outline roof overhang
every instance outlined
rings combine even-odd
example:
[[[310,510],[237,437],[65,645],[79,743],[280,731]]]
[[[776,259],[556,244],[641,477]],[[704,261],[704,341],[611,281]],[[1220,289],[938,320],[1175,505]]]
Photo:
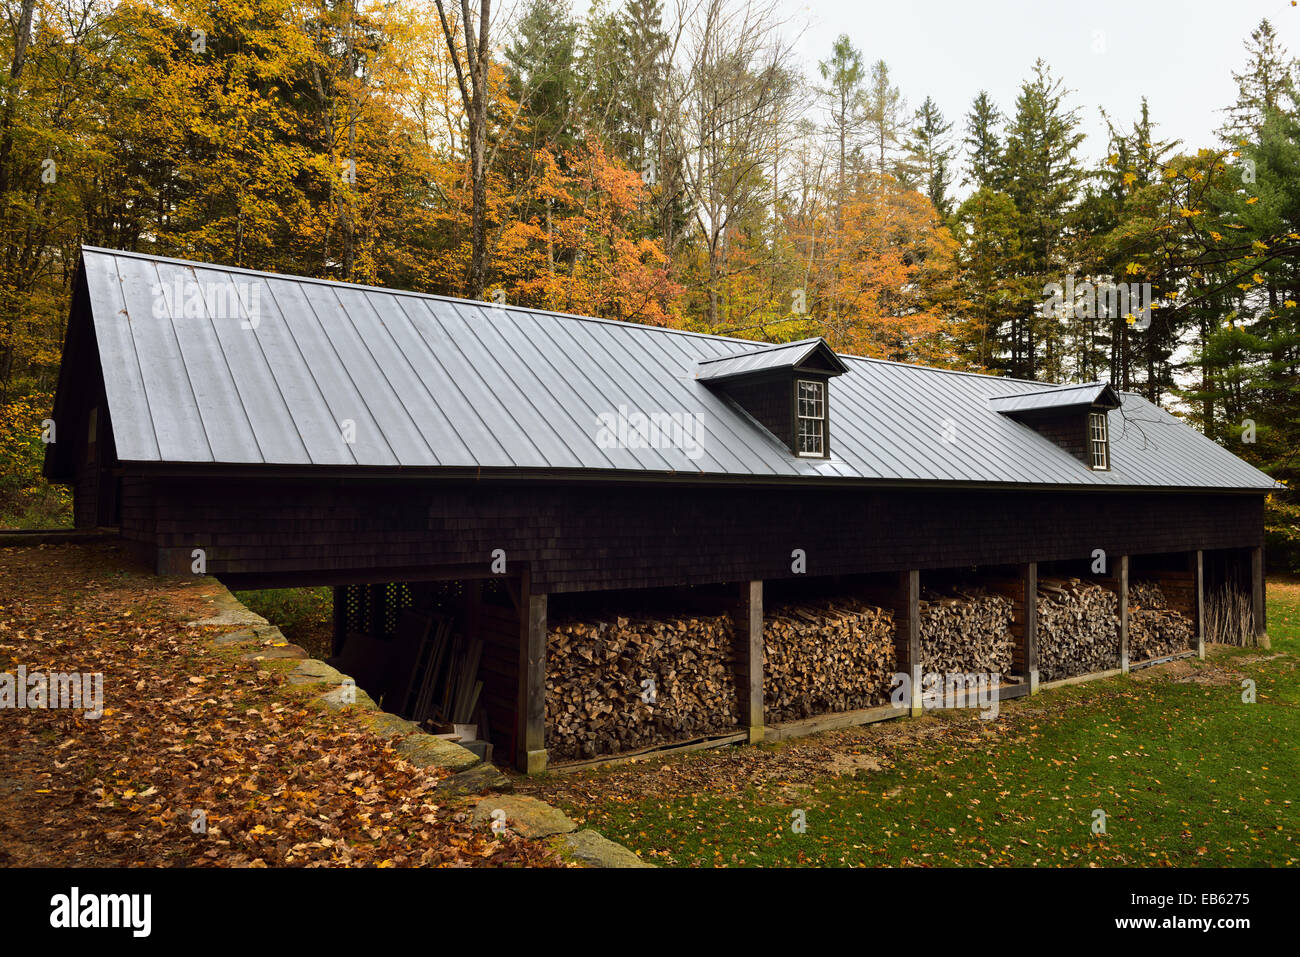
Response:
[[[817,337],[790,343],[778,344],[718,358],[702,360],[696,364],[696,378],[704,382],[713,383],[770,374],[783,371],[794,373],[806,372],[829,376],[838,376],[848,371],[848,367],[823,338]]]
[[[990,397],[987,401],[990,408],[997,412],[1011,416],[1052,414],[1057,412],[1080,411],[1087,409],[1115,409],[1121,406],[1119,395],[1109,383],[1095,382],[1080,385],[1063,386],[1012,395]]]

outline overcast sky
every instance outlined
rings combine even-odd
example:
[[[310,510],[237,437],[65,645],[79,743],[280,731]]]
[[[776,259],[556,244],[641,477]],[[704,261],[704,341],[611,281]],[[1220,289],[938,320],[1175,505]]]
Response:
[[[1223,115],[1217,111],[1234,101],[1232,74],[1244,61],[1243,43],[1262,17],[1270,19],[1290,54],[1300,53],[1300,10],[1288,0],[983,0],[819,0],[811,3],[792,0],[787,9],[806,24],[797,46],[807,74],[813,77],[818,60],[827,58],[837,35],[847,33],[868,63],[884,58],[912,110],[931,95],[957,131],[976,91],[986,88],[1003,112],[1013,111],[1019,84],[1028,76],[1035,58],[1042,56],[1073,93],[1068,102],[1079,108],[1086,133],[1085,154],[1089,159],[1103,157],[1106,146],[1102,108],[1118,123],[1128,125],[1137,115],[1142,95],[1147,96],[1162,139],[1182,139],[1188,147],[1211,145]],[[590,5],[586,0],[574,0],[579,15]]]
[[[1223,116],[1217,111],[1233,102],[1235,87],[1230,74],[1244,63],[1243,43],[1262,17],[1270,19],[1290,53],[1300,53],[1300,10],[1287,0],[1090,0],[1070,4],[1053,0],[975,0],[970,2],[823,0],[802,6],[809,24],[800,41],[800,55],[813,68],[841,33],[847,33],[869,63],[884,58],[913,109],[928,95],[933,96],[949,120],[964,115],[976,90],[986,88],[1004,113],[1013,110],[1018,88],[1040,55],[1065,82],[1089,134],[1088,155],[1100,157],[1105,149],[1105,126],[1098,108],[1125,125],[1137,116],[1141,96],[1146,95],[1163,138],[1180,138],[1189,146],[1210,145]]]

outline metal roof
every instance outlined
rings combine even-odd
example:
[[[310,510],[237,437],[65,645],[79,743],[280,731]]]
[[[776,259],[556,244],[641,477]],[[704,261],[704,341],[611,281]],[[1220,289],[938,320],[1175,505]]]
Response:
[[[839,375],[848,370],[843,361],[836,355],[823,338],[817,337],[784,344],[766,345],[731,356],[706,358],[697,363],[696,378],[702,381],[718,381],[782,369],[795,369],[819,352],[824,360],[834,371],[830,374]]]
[[[1109,407],[1119,407],[1118,395],[1107,382],[1096,382],[1070,386],[1058,386],[1024,394],[990,397],[989,406],[1000,413],[1010,413],[1086,407],[1099,404]]]
[[[831,384],[829,460],[802,459],[695,375],[700,363],[777,352],[751,341],[377,288],[278,275],[86,247],[83,263],[118,457],[134,463],[368,467],[544,471],[570,474],[625,473],[795,481],[806,479],[1045,486],[1269,489],[1272,480],[1169,414],[1135,395],[1123,394],[1122,408],[1109,412],[1113,469],[1093,472],[1033,429],[990,408],[989,400],[1043,393],[1044,384],[844,356],[846,372]]]

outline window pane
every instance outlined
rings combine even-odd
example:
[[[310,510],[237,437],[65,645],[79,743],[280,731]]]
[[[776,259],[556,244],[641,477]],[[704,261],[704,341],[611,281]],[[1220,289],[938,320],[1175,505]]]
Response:
[[[826,414],[825,399],[825,383],[808,380],[796,380],[797,448],[799,454],[824,456],[824,443]]]
[[[814,419],[799,419],[798,447],[800,453],[822,455],[822,438],[821,423]]]
[[[798,385],[798,415],[802,417],[820,418],[824,416],[824,399],[822,383],[799,380]]]
[[[1105,413],[1090,413],[1090,432],[1092,459],[1092,466],[1097,469],[1108,469],[1108,454],[1107,417]]]

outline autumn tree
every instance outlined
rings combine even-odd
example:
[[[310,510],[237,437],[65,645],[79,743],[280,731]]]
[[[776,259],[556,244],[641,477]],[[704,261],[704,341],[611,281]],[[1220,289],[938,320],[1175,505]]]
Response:
[[[884,60],[878,60],[872,66],[867,87],[865,108],[867,137],[875,158],[874,170],[879,184],[886,182],[882,177],[897,174],[894,164],[906,133],[906,102],[897,86],[893,85],[888,66]]]
[[[487,173],[488,106],[491,95],[489,88],[492,60],[490,42],[491,20],[491,0],[461,0],[458,19],[447,15],[447,0],[435,0],[448,55],[453,66],[463,106],[467,133],[472,200],[471,217],[471,254],[468,279],[468,290],[471,297],[481,299],[485,294],[487,277]],[[463,33],[463,46],[457,31],[457,25]]]
[[[747,217],[760,216],[770,207],[772,159],[780,144],[782,130],[799,111],[799,86],[790,63],[790,42],[782,33],[772,5],[704,0],[691,30],[688,66],[676,73],[677,100],[683,104],[682,142],[683,170],[702,246],[698,285],[702,288],[707,326],[716,328],[725,318],[725,287],[728,268],[728,239]]]

